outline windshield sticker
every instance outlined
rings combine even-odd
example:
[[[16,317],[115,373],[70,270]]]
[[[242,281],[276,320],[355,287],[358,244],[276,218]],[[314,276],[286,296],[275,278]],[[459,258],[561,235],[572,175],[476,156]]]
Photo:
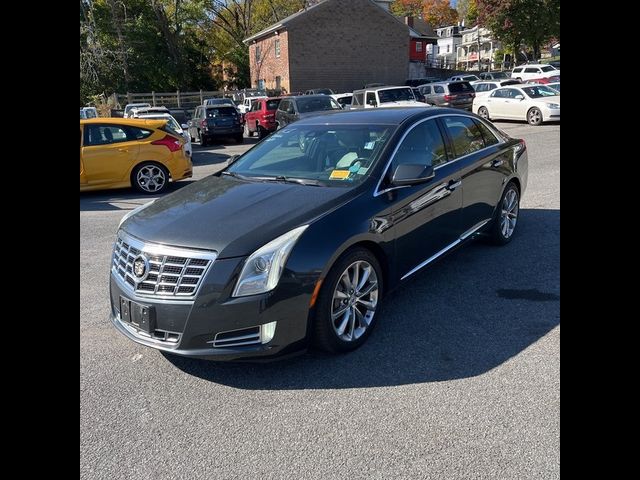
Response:
[[[369,167],[360,167],[358,171],[358,174],[363,175],[368,171]]]
[[[361,166],[361,164],[359,161],[350,167],[349,168],[349,172],[356,173],[358,172]]]
[[[364,149],[367,150],[373,150],[375,143],[374,141],[370,141],[372,142],[368,142],[364,145]]]
[[[351,172],[348,170],[333,170],[330,175],[329,179],[347,179],[349,176]]]

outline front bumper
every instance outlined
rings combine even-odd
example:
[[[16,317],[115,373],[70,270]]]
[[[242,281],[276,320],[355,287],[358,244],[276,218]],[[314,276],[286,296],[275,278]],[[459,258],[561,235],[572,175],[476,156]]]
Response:
[[[216,259],[206,274],[195,298],[191,301],[145,296],[134,293],[131,287],[111,270],[110,279],[111,320],[118,331],[137,343],[176,355],[213,360],[235,360],[268,359],[294,353],[306,348],[309,311],[310,289],[297,283],[293,274],[288,281],[284,272],[280,286],[270,293],[240,298],[229,297],[245,258],[227,259]],[[265,325],[277,321],[273,338],[265,344],[258,341],[253,345],[221,347],[212,346],[217,334]],[[148,332],[140,329],[134,324],[123,320],[121,316],[121,297],[152,308],[153,314],[153,325]]]

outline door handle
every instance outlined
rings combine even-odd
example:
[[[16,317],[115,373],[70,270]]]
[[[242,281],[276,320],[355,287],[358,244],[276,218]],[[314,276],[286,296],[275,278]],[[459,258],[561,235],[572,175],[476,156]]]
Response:
[[[504,163],[504,160],[502,159],[495,159],[491,164],[492,167],[495,168],[499,167],[500,166]]]
[[[451,180],[447,185],[445,188],[450,191],[453,191],[462,184],[462,181],[460,180]]]

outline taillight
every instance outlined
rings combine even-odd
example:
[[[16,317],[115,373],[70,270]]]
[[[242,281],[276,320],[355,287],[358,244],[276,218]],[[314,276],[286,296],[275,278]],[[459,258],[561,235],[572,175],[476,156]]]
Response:
[[[446,94],[444,96],[444,100],[447,101],[449,101],[456,97],[454,95],[450,95]]]
[[[273,114],[265,114],[264,117],[266,119],[270,119],[275,117],[275,115]]]
[[[150,144],[155,145],[163,145],[167,147],[171,152],[174,152],[181,149],[181,144],[179,140],[174,137],[170,135],[166,135],[164,138],[154,141]]]

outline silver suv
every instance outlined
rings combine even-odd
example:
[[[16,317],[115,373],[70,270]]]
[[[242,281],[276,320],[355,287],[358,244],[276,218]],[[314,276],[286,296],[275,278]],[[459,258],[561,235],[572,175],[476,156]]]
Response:
[[[448,81],[443,82],[432,83],[419,86],[418,88],[425,97],[427,103],[435,106],[450,107],[471,110],[475,93],[473,88],[468,81],[458,81],[454,82]]]

